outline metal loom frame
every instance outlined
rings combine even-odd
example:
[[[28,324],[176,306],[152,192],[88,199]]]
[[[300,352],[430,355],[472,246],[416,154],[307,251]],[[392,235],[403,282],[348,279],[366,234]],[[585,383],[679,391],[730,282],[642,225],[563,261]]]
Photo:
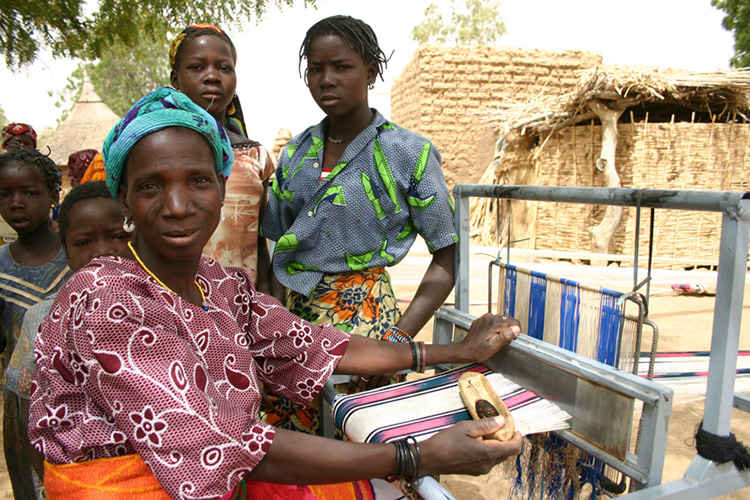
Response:
[[[722,213],[719,263],[708,379],[702,428],[706,431],[721,436],[729,436],[732,407],[750,412],[750,397],[741,393],[734,394],[734,378],[737,360],[742,306],[750,240],[750,193],[742,192],[569,187],[479,185],[458,184],[454,187],[456,225],[459,237],[456,265],[455,309],[443,307],[436,313],[434,342],[451,342],[456,327],[467,328],[472,318],[469,314],[469,197],[606,205],[716,212]],[[520,337],[505,350],[519,358],[519,362],[536,362],[628,396],[643,401],[643,445],[636,456],[629,452],[624,460],[613,459],[607,452],[570,432],[562,431],[558,435],[632,478],[636,490],[626,497],[632,500],[657,499],[711,498],[750,486],[750,471],[739,471],[732,463],[718,464],[696,455],[680,480],[661,484],[666,447],[672,391],[660,385],[540,342]]]

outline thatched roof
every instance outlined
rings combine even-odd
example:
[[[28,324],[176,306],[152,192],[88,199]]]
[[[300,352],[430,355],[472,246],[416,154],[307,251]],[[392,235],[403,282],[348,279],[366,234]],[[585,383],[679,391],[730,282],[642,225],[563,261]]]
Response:
[[[95,149],[101,151],[103,142],[110,129],[116,124],[119,118],[101,99],[96,93],[88,76],[84,74],[84,81],[80,97],[53,135],[47,143],[51,151],[51,157],[59,166],[66,166],[70,154],[83,149]]]
[[[597,117],[590,107],[591,101],[598,100],[611,107],[617,107],[643,114],[648,111],[653,115],[660,112],[670,117],[676,113],[691,116],[695,121],[695,114],[703,115],[696,121],[731,120],[747,121],[750,114],[750,69],[745,69],[703,73],[667,69],[607,66],[581,71],[576,91],[560,96],[551,96],[543,93],[526,102],[507,102],[498,104],[484,112],[485,119],[496,126],[503,135],[514,130],[524,135],[535,136]]]

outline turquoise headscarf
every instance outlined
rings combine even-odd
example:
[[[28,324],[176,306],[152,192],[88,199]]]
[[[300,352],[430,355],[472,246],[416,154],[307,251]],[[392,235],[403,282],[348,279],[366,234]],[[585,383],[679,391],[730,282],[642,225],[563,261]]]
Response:
[[[103,159],[105,166],[107,188],[115,199],[116,197],[126,159],[130,151],[139,140],[149,134],[167,127],[185,127],[196,131],[206,137],[213,151],[216,171],[228,178],[231,172],[233,161],[233,155],[230,141],[224,129],[218,121],[197,105],[188,97],[170,87],[161,87],[143,97],[132,107],[121,121],[116,124],[105,139],[103,147]]]

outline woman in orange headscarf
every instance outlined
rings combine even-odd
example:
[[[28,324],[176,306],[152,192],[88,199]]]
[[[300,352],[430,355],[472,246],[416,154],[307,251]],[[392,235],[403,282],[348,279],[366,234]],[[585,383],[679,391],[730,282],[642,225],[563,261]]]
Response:
[[[94,156],[80,181],[81,184],[91,181],[105,181],[105,174],[103,158],[101,153],[99,153]]]

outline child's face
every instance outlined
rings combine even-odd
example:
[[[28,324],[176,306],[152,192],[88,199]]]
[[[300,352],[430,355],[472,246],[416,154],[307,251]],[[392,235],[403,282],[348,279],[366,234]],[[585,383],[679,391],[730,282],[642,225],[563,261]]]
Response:
[[[232,100],[236,87],[236,80],[234,56],[229,44],[221,38],[216,36],[201,36],[188,41],[182,52],[181,57],[176,70],[172,72],[171,79],[172,86],[185,94],[196,104],[213,115],[224,111]]]
[[[77,202],[70,210],[68,217],[69,222],[65,237],[65,247],[68,265],[72,270],[76,271],[89,263],[93,258],[115,254],[125,246],[131,235],[122,228],[123,218],[121,207],[118,202],[110,198],[94,198]]]
[[[311,94],[318,106],[330,117],[344,117],[363,108],[368,108],[367,94],[369,82],[374,81],[376,74],[375,64],[365,64],[360,54],[348,48],[345,41],[339,35],[321,35],[311,41],[308,53],[306,74],[308,86]]]
[[[23,135],[12,136],[5,144],[5,149],[9,151],[13,150],[24,149],[34,149],[35,147],[34,139],[28,135],[22,134]]]
[[[16,161],[12,161],[0,167],[0,214],[13,229],[20,235],[28,234],[36,230],[43,225],[49,225],[51,206],[57,203],[58,192],[50,192],[39,169],[35,166]]]

